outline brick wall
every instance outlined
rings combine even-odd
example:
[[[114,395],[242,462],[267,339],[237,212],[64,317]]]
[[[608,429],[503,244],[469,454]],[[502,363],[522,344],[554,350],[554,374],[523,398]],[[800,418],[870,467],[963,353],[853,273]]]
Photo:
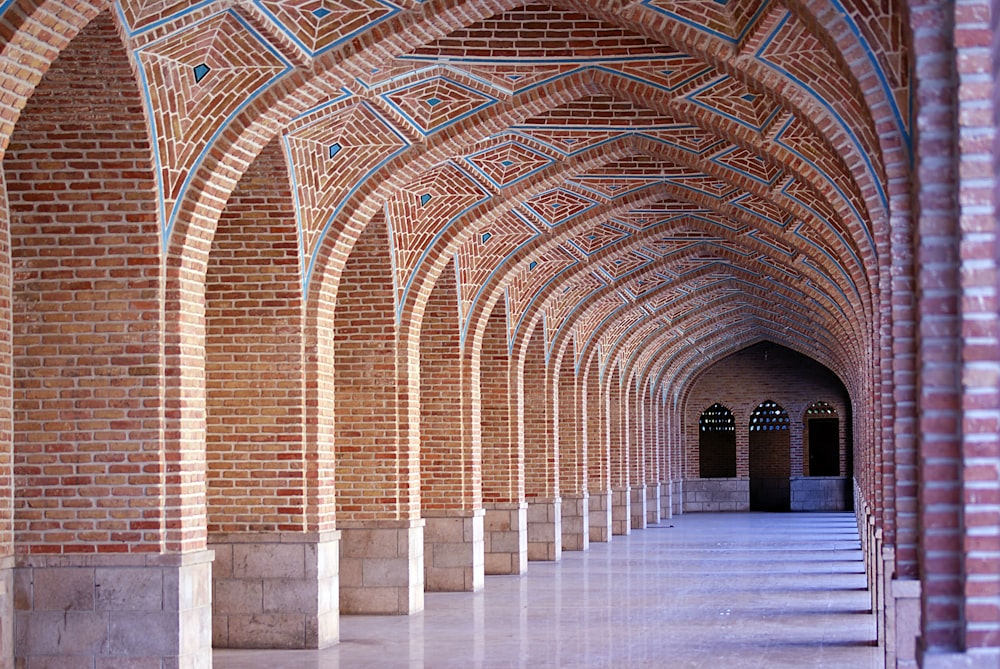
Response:
[[[279,142],[272,142],[251,166],[232,195],[216,231],[206,278],[205,300],[206,342],[206,423],[208,528],[210,532],[248,532],[300,531],[304,529],[307,481],[305,464],[301,274],[299,270],[297,229],[287,170]]]
[[[480,356],[481,364],[480,382],[482,407],[483,493],[484,502],[499,503],[511,503],[520,501],[524,495],[524,471],[523,448],[515,437],[512,412],[516,406],[512,395],[511,362],[507,346],[505,310],[502,299],[496,305],[487,323],[483,336]]]
[[[804,356],[774,344],[762,343],[730,356],[711,366],[693,384],[685,399],[682,417],[684,424],[684,478],[699,477],[698,422],[702,412],[717,401],[726,406],[734,414],[737,451],[737,474],[745,477],[749,472],[748,449],[750,436],[748,429],[751,414],[764,400],[773,400],[786,410],[792,424],[788,432],[791,475],[802,475],[802,425],[806,408],[815,401],[826,401],[836,409],[839,415],[848,415],[848,397],[843,385],[831,371]]]
[[[608,492],[611,486],[609,439],[607,428],[608,420],[608,397],[606,393],[601,392],[597,358],[596,354],[591,356],[582,376],[582,383],[585,393],[584,398],[586,413],[585,426],[586,432],[585,436],[588,462],[588,489],[591,493]]]
[[[464,419],[470,403],[464,392],[469,381],[464,373],[458,320],[457,291],[454,268],[449,267],[439,277],[424,309],[420,338],[420,369],[421,503],[423,509],[472,509],[481,506],[481,445],[473,442],[473,436]]]
[[[570,351],[565,350],[563,354],[555,358],[557,371],[553,386],[557,396],[558,420],[555,426],[559,457],[559,486],[561,495],[579,494],[587,490],[586,478],[588,462],[587,453],[584,446],[584,431],[582,423],[585,414],[578,389],[573,357]]]
[[[4,161],[11,212],[11,251],[14,271],[13,300],[15,527],[19,550],[33,553],[158,551],[162,540],[160,498],[162,492],[160,390],[162,376],[159,329],[160,289],[159,240],[150,149],[142,106],[127,58],[106,15],[92,22],[59,58],[32,97],[13,136]]]
[[[548,372],[544,346],[543,324],[539,322],[530,338],[524,346],[521,361],[522,371],[519,382],[524,450],[525,464],[525,489],[527,497],[550,498],[559,495],[559,459],[554,440],[553,394],[547,378]]]
[[[335,445],[337,460],[337,521],[358,521],[407,517],[413,491],[402,493],[398,443],[400,438],[397,427],[396,328],[394,316],[394,292],[385,222],[377,220],[368,226],[357,242],[343,271],[339,287],[335,323],[335,366],[336,400]]]

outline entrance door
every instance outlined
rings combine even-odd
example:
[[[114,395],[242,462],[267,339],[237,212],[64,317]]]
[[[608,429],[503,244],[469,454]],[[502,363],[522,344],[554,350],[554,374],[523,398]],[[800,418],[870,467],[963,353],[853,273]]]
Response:
[[[790,455],[789,420],[787,412],[775,402],[768,400],[757,407],[750,419],[749,438],[750,509],[761,511],[788,511],[790,507],[790,476],[791,472]]]

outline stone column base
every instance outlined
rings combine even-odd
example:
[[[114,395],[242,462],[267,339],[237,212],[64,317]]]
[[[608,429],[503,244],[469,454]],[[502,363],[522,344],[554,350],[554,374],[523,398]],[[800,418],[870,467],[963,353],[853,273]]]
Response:
[[[630,507],[631,529],[645,529],[647,525],[647,509],[646,484],[630,487]]]
[[[549,499],[532,498],[528,500],[527,516],[528,524],[528,561],[557,561],[561,559],[562,541],[561,498],[557,497]]]
[[[655,483],[647,486],[646,491],[646,519],[648,525],[657,524],[661,521],[661,484]]]
[[[1000,666],[1000,648],[987,648],[971,649],[964,652],[946,653],[937,653],[926,651],[922,652],[919,666],[923,669],[995,669]]]
[[[204,669],[212,666],[211,586],[212,550],[183,554],[104,554],[19,557],[13,579],[15,610],[14,646],[17,666],[38,667],[175,667],[179,669]]]
[[[612,487],[612,533],[615,535],[628,535],[631,531],[631,495],[629,487]]]
[[[484,509],[475,510],[425,511],[423,517],[425,521],[424,540],[425,587],[428,592],[472,592],[482,590],[485,581],[484,532]]]
[[[528,560],[527,503],[485,503],[484,536],[485,573],[492,575],[518,575],[526,572]]]
[[[576,551],[588,550],[590,538],[589,513],[589,496],[586,492],[581,494],[562,496],[562,549]]]
[[[660,496],[661,520],[665,520],[673,518],[673,483],[668,481],[660,484]]]
[[[14,619],[15,614],[14,607],[14,568],[15,560],[13,556],[0,557],[0,667],[5,669],[14,667],[14,656],[15,652],[14,641]]]
[[[671,483],[671,517],[678,515],[682,515],[684,512],[683,506],[684,496],[684,484],[683,480],[678,480]]]
[[[346,614],[395,614],[408,615],[424,609],[424,519],[390,520],[342,523],[340,527],[342,537],[340,545],[340,610]]]
[[[216,554],[212,575],[213,593],[213,646],[220,648],[252,648],[317,649],[339,642],[339,532],[323,533],[275,533],[215,534],[209,537],[209,546]]]
[[[588,503],[589,509],[589,538],[591,542],[607,542],[611,540],[612,534],[612,494],[610,490],[590,495]]]
[[[917,649],[921,626],[921,581],[914,579],[891,579],[889,596],[887,600],[888,608],[886,619],[886,647],[887,663],[892,655],[893,664],[889,665],[895,669],[917,669]]]

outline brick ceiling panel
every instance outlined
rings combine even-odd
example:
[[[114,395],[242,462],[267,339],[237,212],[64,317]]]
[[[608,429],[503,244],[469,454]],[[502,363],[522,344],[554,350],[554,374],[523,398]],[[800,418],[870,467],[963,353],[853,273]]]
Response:
[[[765,0],[660,0],[548,3],[420,3],[410,0],[249,0],[245,3],[123,1],[120,14],[139,71],[156,150],[164,239],[169,237],[175,210],[193,184],[215,183],[199,171],[219,147],[249,147],[218,171],[238,172],[253,159],[252,144],[283,138],[297,207],[303,268],[330,252],[383,210],[388,224],[399,308],[415,281],[431,281],[454,259],[461,326],[483,322],[482,310],[504,297],[511,345],[542,317],[549,347],[573,339],[581,356],[596,335],[604,356],[619,348],[627,360],[644,356],[623,332],[646,327],[634,315],[670,324],[671,365],[686,369],[699,351],[721,351],[776,332],[799,350],[817,346],[829,357],[867,349],[877,313],[876,221],[885,221],[887,180],[875,128],[898,128],[897,145],[908,146],[907,64],[900,40],[903,28],[897,3],[842,2],[845,30],[827,33],[816,16],[835,7],[824,0],[784,3]],[[744,340],[721,343],[711,325]],[[325,99],[309,99],[318,89],[331,92]],[[801,313],[815,313],[815,323],[802,322]],[[849,339],[838,348],[833,333]]]

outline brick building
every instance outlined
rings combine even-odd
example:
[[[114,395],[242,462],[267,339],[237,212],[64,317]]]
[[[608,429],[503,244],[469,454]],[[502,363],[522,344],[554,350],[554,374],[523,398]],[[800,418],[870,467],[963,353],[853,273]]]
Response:
[[[419,612],[425,591],[479,589],[487,574],[512,574],[676,514],[719,509],[855,509],[861,531],[871,592],[888,667],[1000,667],[1000,478],[995,143],[996,3],[886,0],[653,0],[524,4],[451,0],[100,0],[4,0],[0,6],[2,153],[0,293],[0,666],[209,667],[212,646],[322,647],[337,642],[340,614]]]

